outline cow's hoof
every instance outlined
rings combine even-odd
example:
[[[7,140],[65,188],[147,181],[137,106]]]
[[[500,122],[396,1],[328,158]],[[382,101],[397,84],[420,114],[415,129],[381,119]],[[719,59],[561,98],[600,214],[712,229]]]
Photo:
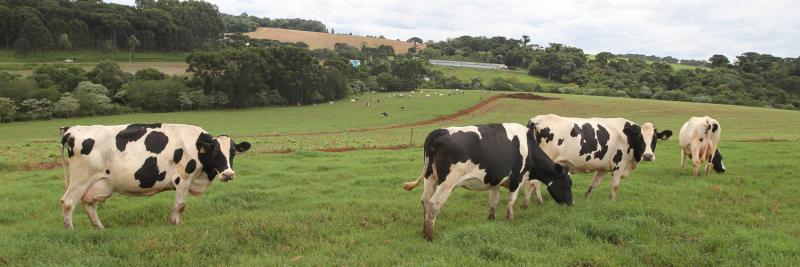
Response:
[[[487,218],[487,220],[494,220],[496,218],[495,214],[489,214]]]
[[[522,206],[523,209],[527,209],[530,208],[530,203],[528,202],[524,202]]]

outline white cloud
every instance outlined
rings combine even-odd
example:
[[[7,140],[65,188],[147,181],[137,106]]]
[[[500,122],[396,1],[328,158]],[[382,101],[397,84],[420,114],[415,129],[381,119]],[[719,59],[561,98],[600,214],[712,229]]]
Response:
[[[330,1],[304,0],[288,1],[210,0],[223,12],[231,14],[246,12],[251,15],[274,18],[302,18],[319,20],[340,33],[352,33],[362,35],[382,35],[392,39],[406,39],[415,35],[426,40],[440,40],[464,35],[503,36],[518,38],[522,35],[531,35],[534,43],[545,45],[551,42],[558,42],[581,48],[590,53],[602,52],[651,54],[684,58],[705,59],[714,54],[721,53],[731,58],[744,52],[752,51],[786,57],[796,57],[800,54],[800,6],[790,0],[763,1],[721,0],[703,1],[681,0],[660,0],[652,1],[618,0],[597,1],[581,0],[547,1],[425,1],[421,0],[387,1],[352,0]],[[134,0],[108,0],[107,2],[133,4]]]

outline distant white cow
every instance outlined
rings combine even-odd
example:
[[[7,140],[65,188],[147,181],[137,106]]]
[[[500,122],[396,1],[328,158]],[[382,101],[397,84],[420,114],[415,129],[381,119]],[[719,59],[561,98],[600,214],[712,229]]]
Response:
[[[693,160],[693,174],[697,177],[700,164],[707,162],[705,169],[707,175],[712,166],[715,171],[719,173],[725,172],[725,168],[722,162],[723,157],[718,148],[721,132],[721,127],[718,121],[712,118],[706,116],[704,117],[692,117],[682,126],[679,137],[681,149],[681,160],[680,171],[682,172],[684,168],[685,157],[688,155]]]

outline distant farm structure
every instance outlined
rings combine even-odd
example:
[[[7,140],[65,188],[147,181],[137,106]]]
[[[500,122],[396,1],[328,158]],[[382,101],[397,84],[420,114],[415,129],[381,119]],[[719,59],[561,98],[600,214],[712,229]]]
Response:
[[[504,64],[494,64],[490,63],[470,62],[454,61],[444,60],[429,60],[430,64],[436,65],[456,67],[476,68],[483,69],[507,69],[508,67]]]
[[[396,54],[404,54],[408,52],[409,48],[415,47],[413,43],[400,40],[396,40],[340,34],[335,34],[284,29],[279,28],[259,27],[253,32],[243,33],[253,39],[261,39],[274,40],[284,42],[302,42],[308,45],[309,49],[326,48],[333,49],[336,43],[345,43],[351,46],[359,48],[363,46],[371,47],[375,48],[381,45],[387,45],[392,46]],[[425,45],[421,43],[416,44],[418,50],[424,49]]]

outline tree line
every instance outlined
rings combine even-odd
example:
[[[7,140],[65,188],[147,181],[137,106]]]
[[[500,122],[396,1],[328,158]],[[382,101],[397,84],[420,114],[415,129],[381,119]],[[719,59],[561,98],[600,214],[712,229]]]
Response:
[[[607,52],[598,53],[591,61],[582,49],[556,43],[552,43],[545,47],[530,43],[530,36],[524,36],[520,39],[500,37],[479,37],[464,36],[439,42],[427,42],[427,48],[418,53],[425,58],[458,60],[505,64],[513,69],[519,68],[527,70],[529,74],[568,84],[568,86],[556,88],[542,88],[538,86],[516,87],[550,92],[645,98],[771,107],[787,109],[800,109],[800,58],[784,58],[752,52],[743,53],[731,61],[723,55],[713,55],[706,61],[696,60],[691,65],[704,65],[709,67],[674,70],[670,63],[691,62],[670,57],[659,58],[632,54],[617,55]],[[476,83],[474,79],[471,83],[461,85],[467,87]],[[502,81],[501,85],[508,85],[509,81]]]
[[[424,61],[408,56],[397,56],[389,49],[364,47],[360,49],[344,44],[337,44],[335,50],[327,49],[309,50],[296,44],[242,39],[227,39],[225,48],[212,51],[195,51],[186,58],[190,75],[169,76],[154,69],[142,69],[133,74],[123,72],[115,62],[102,62],[88,72],[79,67],[60,64],[38,66],[28,78],[0,71],[0,122],[82,116],[106,115],[141,111],[162,112],[205,109],[260,107],[279,105],[303,105],[335,101],[346,97],[372,91],[404,91],[416,89],[430,72]],[[362,64],[355,66],[342,54],[362,60]]]
[[[221,16],[226,31],[230,33],[239,33],[255,31],[258,27],[267,27],[288,29],[317,32],[328,32],[326,25],[319,21],[296,18],[291,19],[258,17],[249,15],[247,13],[243,13],[239,16],[224,14],[224,12]]]

